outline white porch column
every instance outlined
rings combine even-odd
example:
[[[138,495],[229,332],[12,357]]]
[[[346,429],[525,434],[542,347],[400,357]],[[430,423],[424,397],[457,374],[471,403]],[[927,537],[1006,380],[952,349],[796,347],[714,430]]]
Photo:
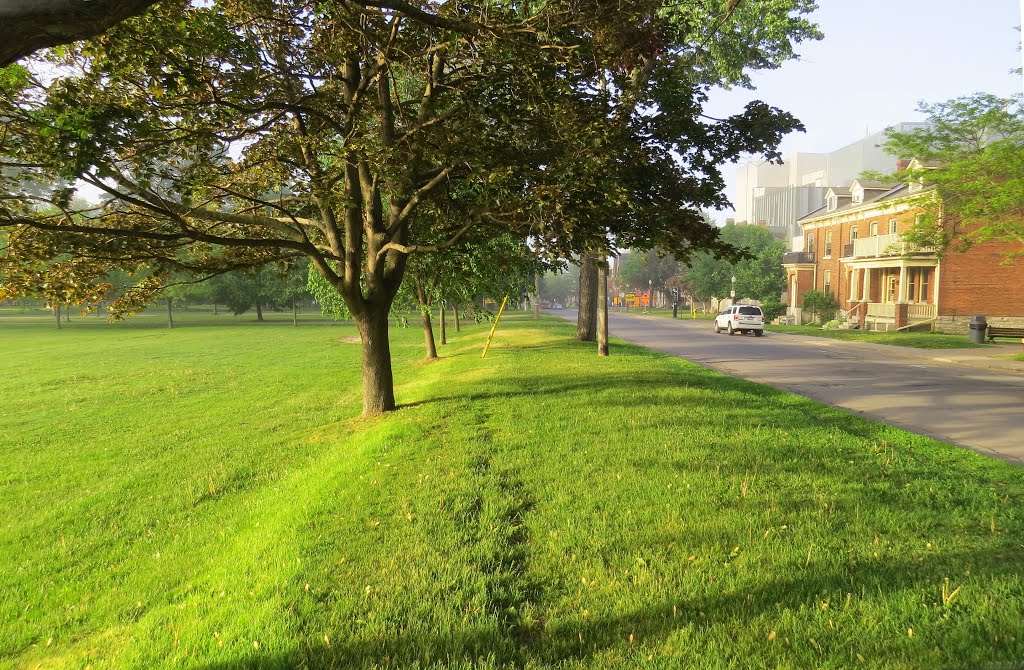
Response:
[[[791,274],[790,303],[790,307],[795,309],[797,306],[798,276],[796,273]]]
[[[861,271],[863,275],[863,282],[862,287],[863,291],[861,295],[861,300],[868,300],[870,295],[870,269],[864,267]]]
[[[898,301],[900,303],[904,303],[908,302],[908,288],[906,279],[907,273],[907,268],[904,263],[900,268],[899,282]]]

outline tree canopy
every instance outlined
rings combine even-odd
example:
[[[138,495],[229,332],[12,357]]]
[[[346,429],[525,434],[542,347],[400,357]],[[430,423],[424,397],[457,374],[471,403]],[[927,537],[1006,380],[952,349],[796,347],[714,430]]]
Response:
[[[906,171],[895,177],[929,187],[921,192],[919,200],[927,213],[907,236],[918,244],[936,247],[941,250],[966,248],[975,243],[994,240],[1014,243],[1017,248],[1013,255],[1024,254],[1024,105],[1020,96],[1007,99],[984,92],[934,104],[920,104],[919,110],[927,115],[928,126],[904,133],[889,131],[886,149],[896,157],[915,160]]]

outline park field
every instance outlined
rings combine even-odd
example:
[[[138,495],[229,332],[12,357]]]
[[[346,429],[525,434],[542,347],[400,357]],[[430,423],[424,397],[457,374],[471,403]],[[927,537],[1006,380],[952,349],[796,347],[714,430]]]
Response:
[[[178,329],[162,329],[157,315],[110,328],[99,319],[73,319],[69,327],[0,320],[0,668],[436,668],[440,669],[643,668],[1024,668],[1024,471],[1017,467],[619,342],[600,360],[591,345],[572,342],[573,326],[552,317],[513,315],[501,324],[487,359],[480,356],[488,326],[469,324],[441,348],[442,360],[424,364],[422,331],[396,328],[392,332],[398,411],[381,418],[360,419],[360,352],[352,326],[309,322],[293,328],[283,315],[263,325],[242,317],[180,316]]]

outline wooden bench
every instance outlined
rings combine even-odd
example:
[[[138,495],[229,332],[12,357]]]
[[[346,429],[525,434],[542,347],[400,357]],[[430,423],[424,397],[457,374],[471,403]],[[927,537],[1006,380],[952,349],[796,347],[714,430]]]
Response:
[[[1020,327],[999,327],[991,325],[987,327],[987,337],[989,341],[994,342],[996,337],[1003,337],[1024,339],[1024,328]]]

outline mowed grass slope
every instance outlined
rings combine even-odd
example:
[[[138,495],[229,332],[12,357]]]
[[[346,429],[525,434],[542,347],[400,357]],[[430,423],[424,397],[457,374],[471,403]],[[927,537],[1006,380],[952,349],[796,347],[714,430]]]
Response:
[[[503,322],[488,359],[480,360],[484,326],[453,333],[440,362],[422,364],[422,333],[414,328],[392,331],[400,411],[379,419],[359,420],[359,349],[350,326],[206,325],[176,329],[76,326],[60,332],[28,326],[0,331],[0,510],[0,667],[245,668],[255,667],[454,668],[939,668],[1024,667],[1024,476],[1019,468],[623,344],[603,361],[562,322],[519,317]]]

